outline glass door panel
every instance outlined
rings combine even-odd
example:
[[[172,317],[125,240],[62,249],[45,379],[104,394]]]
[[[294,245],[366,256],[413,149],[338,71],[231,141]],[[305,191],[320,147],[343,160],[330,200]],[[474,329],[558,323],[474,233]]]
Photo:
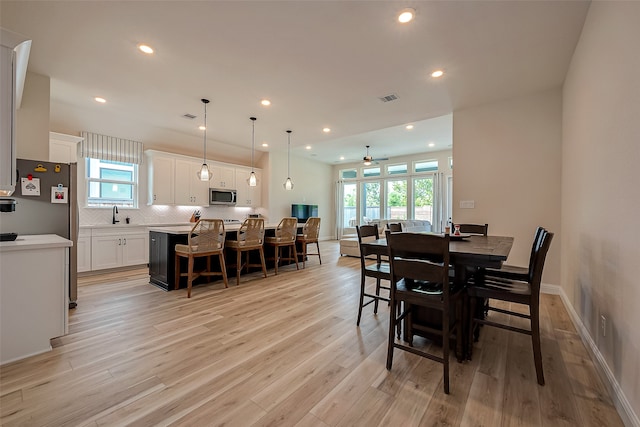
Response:
[[[386,192],[386,219],[390,219],[407,220],[407,180],[402,180],[391,180],[387,181]]]
[[[357,183],[344,183],[343,186],[343,225],[342,223],[344,229],[350,228],[354,228],[358,224],[357,219]]]
[[[433,223],[433,177],[424,178],[416,178],[413,182],[413,198],[414,214],[413,218],[417,220],[427,220]]]
[[[381,185],[379,181],[374,182],[364,182],[362,185],[363,219],[366,222],[365,218],[369,220],[376,219],[380,219],[381,211],[381,202],[380,193]]]

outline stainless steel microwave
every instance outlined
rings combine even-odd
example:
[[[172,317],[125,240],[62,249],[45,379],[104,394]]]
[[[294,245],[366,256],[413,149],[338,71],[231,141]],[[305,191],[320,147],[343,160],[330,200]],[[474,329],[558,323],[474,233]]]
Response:
[[[209,205],[236,205],[236,190],[225,189],[215,188],[209,188]]]

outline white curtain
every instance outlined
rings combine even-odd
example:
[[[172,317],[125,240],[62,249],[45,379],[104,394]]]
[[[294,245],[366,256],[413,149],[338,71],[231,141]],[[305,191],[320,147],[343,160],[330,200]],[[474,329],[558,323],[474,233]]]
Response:
[[[141,142],[82,131],[81,135],[83,139],[78,145],[78,157],[83,157],[103,160],[137,164],[142,164],[144,156],[143,153],[143,145]]]
[[[438,172],[433,175],[433,218],[432,231],[438,233],[443,232],[443,223],[446,222],[445,215],[445,206],[444,201],[446,197],[445,188],[445,178],[443,172]]]
[[[344,196],[343,191],[343,181],[337,181],[336,184],[335,194],[336,194],[335,204],[336,208],[336,234],[338,239],[342,239],[344,228],[344,220],[343,216],[344,212],[343,205]]]

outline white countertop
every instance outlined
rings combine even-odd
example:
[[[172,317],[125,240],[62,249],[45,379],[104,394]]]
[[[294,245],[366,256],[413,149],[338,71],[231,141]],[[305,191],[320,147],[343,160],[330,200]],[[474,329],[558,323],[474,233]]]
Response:
[[[107,224],[84,224],[79,226],[80,229],[123,229],[139,227],[159,227],[170,226],[168,227],[177,226],[187,226],[191,223],[187,222],[182,223],[150,223],[146,224],[138,223],[125,224],[127,223]]]
[[[42,235],[19,235],[15,241],[6,241],[0,242],[0,252],[37,249],[55,248],[72,247],[74,242],[54,234],[44,234]]]
[[[152,226],[148,227],[148,231],[161,232],[171,234],[186,234],[190,232],[194,225],[193,223],[189,225],[169,226]],[[237,231],[241,227],[242,223],[232,223],[228,224],[225,224],[225,231]],[[265,229],[276,229],[278,224],[265,224]]]

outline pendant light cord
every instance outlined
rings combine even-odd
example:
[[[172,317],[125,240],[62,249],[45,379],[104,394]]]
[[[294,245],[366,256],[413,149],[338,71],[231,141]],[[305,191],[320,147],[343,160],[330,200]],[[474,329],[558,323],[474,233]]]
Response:
[[[254,160],[255,140],[255,124],[256,118],[254,117],[249,117],[252,121],[252,145],[251,160],[251,164],[252,172],[254,172]]]
[[[291,130],[287,130],[288,136],[288,178],[290,178],[290,144]]]
[[[204,143],[203,164],[207,163],[206,162],[206,145],[207,125],[207,103],[208,101],[203,100],[204,106]]]

